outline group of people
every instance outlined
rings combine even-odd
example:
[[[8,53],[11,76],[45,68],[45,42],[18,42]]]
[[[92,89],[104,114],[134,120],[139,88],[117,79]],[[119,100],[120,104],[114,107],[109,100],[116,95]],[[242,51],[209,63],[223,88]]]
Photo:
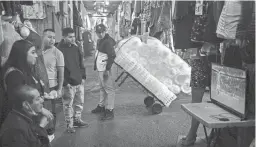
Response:
[[[21,25],[15,25],[16,29],[23,39],[14,42],[8,60],[1,69],[2,101],[1,115],[0,146],[12,146],[29,147],[50,146],[50,142],[54,137],[56,121],[56,99],[61,97],[63,105],[63,110],[67,127],[67,132],[71,133],[75,133],[75,127],[87,127],[88,123],[84,122],[81,118],[84,104],[84,81],[86,78],[86,72],[83,55],[79,47],[76,43],[75,32],[72,28],[64,28],[62,32],[63,39],[56,46],[55,39],[55,33],[53,29],[45,29],[42,38],[33,30]],[[114,109],[115,90],[112,76],[115,65],[113,65],[115,54],[114,47],[116,43],[106,32],[106,26],[102,24],[96,26],[96,33],[98,37],[97,45],[97,49],[94,68],[98,73],[100,81],[100,100],[98,106],[91,113],[102,113],[102,120],[109,120],[114,118],[113,108]]]

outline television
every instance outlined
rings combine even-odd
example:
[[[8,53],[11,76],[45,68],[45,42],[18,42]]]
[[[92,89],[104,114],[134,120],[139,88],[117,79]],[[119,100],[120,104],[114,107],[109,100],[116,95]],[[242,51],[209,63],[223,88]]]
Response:
[[[246,106],[247,80],[246,71],[239,69],[224,66],[213,63],[212,62],[211,71],[211,83],[210,98],[212,102],[226,110],[231,113],[241,118],[241,120],[245,119],[247,110],[246,111]]]

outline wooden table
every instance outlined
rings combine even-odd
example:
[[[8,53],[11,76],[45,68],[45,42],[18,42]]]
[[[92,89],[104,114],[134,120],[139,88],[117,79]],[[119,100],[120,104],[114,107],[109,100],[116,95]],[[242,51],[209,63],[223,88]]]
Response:
[[[246,120],[242,120],[238,117],[232,114],[216,105],[212,103],[191,103],[187,104],[182,104],[181,107],[183,110],[203,125],[208,147],[210,147],[210,144],[212,140],[208,136],[206,131],[206,127],[208,128],[212,128],[212,132],[215,136],[217,140],[220,135],[220,132],[221,128],[243,127],[245,127],[255,126],[255,121],[254,119]],[[229,120],[223,121],[219,120],[222,118],[225,118]],[[215,143],[214,146],[216,145]]]

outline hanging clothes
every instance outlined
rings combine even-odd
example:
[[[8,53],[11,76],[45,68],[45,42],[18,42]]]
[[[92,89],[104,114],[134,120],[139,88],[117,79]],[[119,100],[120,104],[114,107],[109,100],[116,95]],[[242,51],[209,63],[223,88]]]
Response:
[[[174,18],[173,22],[174,28],[173,32],[174,34],[174,45],[175,49],[184,49],[200,47],[201,45],[202,44],[194,43],[191,40],[191,36],[192,28],[194,20],[195,12],[195,2],[191,1],[176,1],[175,3]]]
[[[1,64],[4,65],[7,60],[9,56],[12,46],[15,41],[20,40],[22,39],[20,35],[16,32],[13,26],[13,25],[8,22],[2,22],[3,33],[4,35],[4,40],[0,46],[0,55],[2,60]]]
[[[141,26],[140,28],[141,24],[141,22],[140,18],[135,18],[133,21],[132,25],[131,34],[132,35],[134,35],[138,33],[139,35],[141,31]]]
[[[91,55],[91,51],[94,50],[93,47],[92,36],[90,32],[89,31],[85,31],[82,35],[83,41],[83,49],[84,57],[87,57]]]
[[[152,10],[151,17],[150,21],[151,20],[149,25],[150,29],[150,34],[148,35],[153,36],[157,31],[158,33],[158,29],[159,27],[157,26],[158,24],[159,17],[161,13],[161,9],[162,11],[161,7],[154,8],[154,7],[150,10]]]
[[[61,12],[60,11],[60,4],[59,0],[54,0],[56,1],[44,1],[43,3],[47,6],[49,6],[54,7],[55,11],[55,13]]]
[[[23,17],[25,19],[42,19],[46,18],[46,13],[44,3],[41,1],[38,1],[34,2],[33,6],[30,6],[22,5]]]
[[[1,19],[0,20],[0,45],[3,43],[4,39],[4,35],[2,23],[2,19]],[[0,14],[0,19],[1,17],[1,16]]]
[[[21,14],[22,11],[20,1],[1,1],[1,2],[5,12],[4,16],[14,16],[18,14]]]
[[[142,1],[136,0],[135,0],[134,7],[134,11],[136,15],[137,17],[140,12],[141,14],[142,9]]]
[[[69,15],[68,14],[68,2],[66,1],[60,1],[60,13],[65,16]]]
[[[236,39],[237,35],[238,28],[240,27],[240,32],[242,32],[242,30],[248,26],[248,18],[251,19],[251,17],[248,17],[248,11],[250,11],[249,7],[247,7],[249,3],[248,1],[225,1],[220,17],[217,28],[216,32],[218,36],[219,37],[225,39]]]
[[[74,26],[84,27],[83,26],[83,21],[80,13],[74,1],[73,4],[73,22]]]
[[[171,28],[171,23],[172,25],[170,18],[171,18],[170,13],[171,6],[171,2],[167,1],[165,1],[164,3],[163,1],[162,8],[158,22],[158,27],[159,25],[158,31],[170,29],[168,28]]]
[[[244,38],[248,37],[249,34],[250,38],[256,38],[254,37],[255,35],[255,2],[253,1],[246,1],[248,2],[244,2],[242,8],[242,14],[241,19],[242,19],[237,28],[236,38],[240,38],[244,39]]]
[[[53,19],[53,28],[55,31],[55,40],[56,42],[60,42],[62,38],[62,31],[61,26],[55,14],[56,13],[52,13]]]
[[[213,1],[213,14],[216,25],[216,28],[222,11],[224,5],[224,1]]]
[[[202,1],[204,2],[199,4],[201,5],[198,7],[203,9],[199,10],[196,7],[195,12],[194,23],[193,23],[191,35],[191,41],[195,42],[199,42],[203,43],[204,41],[204,36],[206,29],[206,25],[208,18],[208,3],[210,2],[206,1]],[[197,12],[199,11],[203,11],[201,12]],[[194,6],[197,7],[197,5]],[[199,2],[201,2],[200,0]],[[198,11],[196,11],[197,9]]]
[[[209,1],[208,2],[208,13],[206,17],[207,17],[207,21],[206,22],[204,34],[202,36],[204,41],[207,42],[214,44],[219,43],[223,41],[223,39],[217,37],[216,31],[217,25],[218,22],[215,21],[214,17],[215,2]]]
[[[89,26],[87,19],[87,15],[88,17],[87,12],[83,3],[81,3],[81,13],[83,24],[83,28],[87,28],[88,30]]]
[[[131,3],[127,1],[123,3],[123,7],[124,17],[125,19],[130,21],[131,19]]]

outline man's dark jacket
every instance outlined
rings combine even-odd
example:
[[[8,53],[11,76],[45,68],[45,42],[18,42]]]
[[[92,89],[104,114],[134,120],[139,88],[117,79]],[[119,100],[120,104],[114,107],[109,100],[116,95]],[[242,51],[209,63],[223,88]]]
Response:
[[[1,127],[0,136],[0,147],[50,147],[47,131],[34,123],[32,119],[32,118],[25,114],[25,112],[14,110],[12,110],[9,114],[4,122]]]
[[[65,66],[64,73],[64,81],[63,85],[65,86],[68,84],[74,86],[78,85],[82,83],[82,79],[86,77],[85,73],[85,69],[83,61],[83,56],[78,46],[72,44],[68,44],[63,41],[65,40],[63,40],[58,44],[57,48],[63,53],[64,57]]]
[[[110,35],[106,33],[103,39],[99,39],[97,42],[97,50],[100,52],[107,54],[108,58],[106,68],[107,71],[111,69],[112,65],[114,62],[114,60],[116,56],[115,52],[114,47],[116,44],[115,40],[109,36]],[[96,57],[94,64],[94,70],[98,69],[97,68],[96,63],[97,58]]]

